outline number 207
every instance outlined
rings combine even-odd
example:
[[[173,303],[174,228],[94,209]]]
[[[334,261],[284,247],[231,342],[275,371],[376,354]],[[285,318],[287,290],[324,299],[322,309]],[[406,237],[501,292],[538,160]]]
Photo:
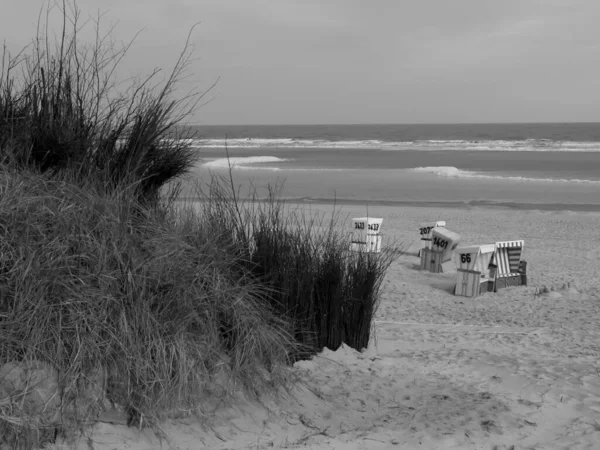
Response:
[[[427,235],[431,232],[432,228],[433,227],[422,227],[424,228],[420,228],[420,235]]]

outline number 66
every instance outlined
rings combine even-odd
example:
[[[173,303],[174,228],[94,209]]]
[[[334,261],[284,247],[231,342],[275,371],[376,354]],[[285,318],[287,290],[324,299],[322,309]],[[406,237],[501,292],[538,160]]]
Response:
[[[463,263],[470,263],[471,261],[471,255],[469,254],[461,254],[460,256],[462,264]]]

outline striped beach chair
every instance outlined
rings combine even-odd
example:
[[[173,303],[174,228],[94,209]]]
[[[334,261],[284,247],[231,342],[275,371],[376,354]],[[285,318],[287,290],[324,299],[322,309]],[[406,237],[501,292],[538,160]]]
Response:
[[[494,286],[494,291],[505,287],[512,286],[527,285],[525,268],[527,264],[521,260],[524,244],[524,240],[515,240],[513,241],[504,241],[495,243],[495,250],[491,266],[495,269]]]

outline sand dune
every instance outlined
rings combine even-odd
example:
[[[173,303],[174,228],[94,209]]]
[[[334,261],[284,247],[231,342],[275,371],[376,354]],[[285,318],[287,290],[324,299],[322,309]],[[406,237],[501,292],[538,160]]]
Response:
[[[118,423],[99,423],[88,438],[96,449],[196,449],[203,448],[236,449],[300,448],[315,449],[559,449],[600,448],[600,235],[597,229],[600,217],[597,213],[546,212],[493,209],[445,209],[370,207],[369,215],[384,218],[383,229],[388,239],[395,239],[415,248],[419,222],[445,219],[448,228],[462,235],[461,244],[483,244],[508,239],[524,239],[530,286],[509,288],[474,299],[452,296],[455,273],[435,274],[419,272],[417,257],[405,254],[394,263],[383,285],[383,295],[371,347],[361,354],[344,346],[335,352],[327,350],[313,360],[296,363],[291,373],[300,381],[292,391],[262,400],[260,404],[241,395],[234,404],[220,406],[214,419],[181,418],[164,424],[162,440],[149,430],[130,429]],[[364,216],[364,209],[350,205],[342,210],[350,216]],[[543,295],[536,294],[542,286],[555,289]],[[314,210],[330,210],[325,206],[310,206]]]

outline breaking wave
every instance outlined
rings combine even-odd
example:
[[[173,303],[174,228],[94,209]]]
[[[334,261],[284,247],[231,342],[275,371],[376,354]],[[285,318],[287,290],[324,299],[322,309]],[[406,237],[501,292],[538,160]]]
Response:
[[[286,159],[270,156],[253,156],[249,157],[241,157],[221,158],[210,161],[203,164],[203,167],[211,169],[228,169],[229,167],[237,169],[248,170],[260,170],[279,171],[284,169],[273,164],[290,161],[293,161],[290,159]],[[308,171],[312,172],[317,171],[335,172],[354,171],[354,169],[330,168],[300,168],[286,167],[285,171]]]
[[[568,183],[600,184],[600,180],[574,179],[541,178],[517,176],[512,176],[490,175],[472,171],[462,170],[452,166],[433,166],[431,167],[416,167],[418,168],[408,169],[413,172],[429,173],[435,175],[443,177],[464,178],[486,179],[512,181],[519,182],[535,181],[535,182]]]
[[[561,141],[545,139],[505,140],[425,140],[403,141],[367,140],[329,140],[325,139],[263,138],[239,138],[235,139],[193,139],[186,141],[192,146],[198,148],[224,148],[226,144],[228,148],[269,149],[287,149],[310,148],[339,149],[370,149],[388,151],[414,150],[431,151],[520,151],[553,152],[600,152],[600,142],[593,142]]]
[[[232,167],[240,169],[249,168],[259,168],[256,164],[278,163],[287,161],[286,159],[270,156],[253,156],[249,157],[241,157],[221,158],[204,163],[203,166],[209,168],[219,169]],[[279,170],[279,168],[266,166],[271,170]]]

